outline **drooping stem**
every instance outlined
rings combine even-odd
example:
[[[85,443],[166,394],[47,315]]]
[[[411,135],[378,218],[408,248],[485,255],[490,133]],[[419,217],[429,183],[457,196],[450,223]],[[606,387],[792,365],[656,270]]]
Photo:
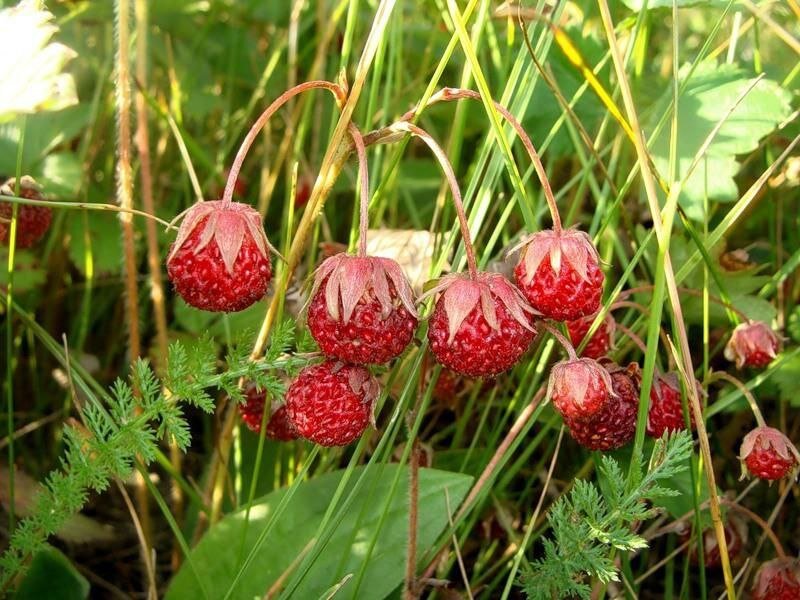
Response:
[[[405,121],[399,121],[389,128],[395,131],[404,131],[420,138],[428,146],[439,162],[441,167],[450,186],[464,242],[470,276],[473,280],[477,278],[478,270],[467,219],[464,209],[461,193],[451,164],[444,151],[434,139],[424,130],[417,126]]]
[[[724,371],[716,371],[710,373],[708,379],[709,383],[722,380],[732,384],[740,390],[747,400],[759,426],[762,427],[766,427],[766,422],[750,390],[737,378]]]
[[[528,134],[513,114],[505,106],[493,100],[493,105],[498,112],[512,127],[523,144],[530,158],[542,186],[553,224],[553,230],[558,234],[562,228],[560,216],[552,189],[540,156],[536,150]],[[427,107],[441,101],[452,101],[462,99],[469,99],[481,102],[482,98],[479,93],[468,89],[445,87],[433,95],[427,103]],[[405,119],[409,114],[413,117],[414,111],[409,111],[403,118]]]
[[[779,539],[768,523],[761,517],[752,511],[734,501],[729,500],[725,498],[720,498],[721,503],[738,512],[745,516],[758,525],[770,540],[779,558],[786,558],[787,555]]]
[[[340,104],[346,100],[346,93],[338,84],[323,80],[315,80],[298,85],[284,92],[265,109],[249,130],[236,154],[234,161],[230,169],[223,195],[223,200],[226,204],[231,202],[235,185],[245,158],[257,136],[276,111],[292,98],[308,90],[322,88],[332,92]]]
[[[359,227],[359,240],[358,257],[365,257],[367,253],[368,211],[369,207],[369,185],[368,164],[366,155],[366,151],[363,138],[357,126],[351,123],[348,129],[353,140],[356,151],[358,162],[360,184]]]
[[[539,325],[549,332],[564,348],[566,351],[570,360],[578,360],[578,357],[572,344],[559,330],[545,321],[541,321]]]

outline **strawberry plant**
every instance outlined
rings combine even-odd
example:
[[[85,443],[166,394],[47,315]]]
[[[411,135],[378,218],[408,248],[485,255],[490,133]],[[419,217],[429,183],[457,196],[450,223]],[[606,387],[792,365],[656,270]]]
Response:
[[[798,3],[664,0],[465,1],[172,2],[48,3],[24,0],[0,10],[0,356],[4,431],[0,440],[0,596],[232,598],[790,598],[798,597],[797,477],[800,255],[795,199],[798,179]]]

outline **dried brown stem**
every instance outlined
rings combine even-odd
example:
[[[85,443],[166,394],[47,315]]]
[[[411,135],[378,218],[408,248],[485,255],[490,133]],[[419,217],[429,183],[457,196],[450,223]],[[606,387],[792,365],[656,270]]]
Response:
[[[118,156],[117,167],[117,201],[121,208],[130,210],[133,206],[133,177],[131,163],[131,97],[129,48],[130,42],[130,0],[116,0],[117,36],[116,77],[117,147]],[[132,215],[128,212],[121,212],[120,215],[124,261],[125,312],[128,331],[128,352],[130,360],[135,360],[141,356],[141,341],[139,328],[137,268]],[[146,544],[142,549],[142,556],[149,557],[149,542],[152,538],[152,526],[149,514],[149,495],[140,475],[136,480],[136,496],[140,514],[143,534],[142,543]]]
[[[418,483],[420,452],[418,439],[414,439],[411,452],[409,468],[410,472],[409,483],[409,526],[406,556],[406,571],[403,595],[406,600],[413,600],[418,597],[416,576],[417,550],[418,508],[419,482]]]
[[[499,444],[492,457],[471,489],[455,516],[454,522],[459,522],[467,513],[483,488],[492,480],[499,465],[508,450],[532,417],[539,403],[545,395],[545,388],[541,388],[534,396],[531,401],[521,412],[504,438]],[[431,578],[442,555],[447,551],[445,547],[431,562],[423,575],[423,579]]]
[[[136,78],[139,84],[136,89],[135,98],[137,129],[135,139],[140,166],[141,189],[143,208],[146,213],[155,214],[155,205],[153,191],[149,128],[147,104],[142,90],[146,89],[148,78],[147,68],[148,12],[146,0],[135,0],[136,35]],[[165,296],[161,268],[161,258],[158,245],[158,234],[155,221],[149,218],[145,224],[146,228],[147,258],[156,333],[157,356],[155,366],[158,372],[164,371],[168,354],[168,340]],[[175,519],[180,522],[183,511],[183,491],[174,479],[171,487],[172,509]],[[173,439],[169,444],[171,464],[177,473],[181,472],[182,455]],[[179,568],[182,557],[181,548],[177,542],[173,545],[172,558],[173,570]]]

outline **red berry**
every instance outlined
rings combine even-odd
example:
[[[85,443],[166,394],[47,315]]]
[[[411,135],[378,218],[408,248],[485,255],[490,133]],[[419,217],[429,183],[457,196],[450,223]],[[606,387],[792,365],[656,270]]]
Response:
[[[547,394],[552,401],[554,406],[564,418],[575,420],[588,420],[598,415],[610,401],[610,397],[613,393],[613,384],[609,372],[598,362],[589,358],[581,358],[559,362],[553,366],[549,377]]]
[[[52,212],[50,207],[18,204],[17,213],[16,238],[16,248],[30,248],[44,236],[50,225],[52,218]],[[0,242],[5,245],[9,245],[10,225],[14,206],[9,202],[0,202]],[[42,196],[37,185],[32,178],[25,176],[20,179],[19,192],[20,197],[35,200],[43,200]],[[0,193],[14,197],[16,190],[15,179],[10,179],[0,189]]]
[[[222,312],[234,312],[243,310],[262,298],[266,294],[272,273],[268,251],[271,247],[264,232],[259,213],[250,206],[236,202],[208,201],[195,204],[186,214],[167,259],[167,272],[178,294],[190,305],[203,310]]]
[[[580,355],[586,357],[594,359],[598,359],[606,355],[611,347],[612,343],[612,338],[615,327],[615,322],[610,313],[599,325],[592,336],[587,342]],[[581,343],[585,337],[595,319],[595,315],[593,315],[569,321],[566,323],[571,342],[577,348]]]
[[[456,372],[469,377],[491,377],[509,369],[516,364],[531,344],[535,333],[530,323],[530,316],[533,312],[518,290],[500,273],[480,272],[474,280],[463,274],[454,274],[443,277],[438,285],[425,295],[440,294],[428,326],[428,338],[431,350],[438,362]]]
[[[432,394],[435,399],[450,405],[454,404],[454,400],[464,388],[464,379],[457,373],[447,368],[443,367],[440,371],[438,378],[436,380]]]
[[[562,321],[575,319],[593,314],[598,310],[603,289],[604,276],[599,266],[599,259],[597,251],[586,233],[572,229],[558,232],[545,230],[532,234],[523,243],[520,260],[515,269],[515,275],[520,289],[534,309],[546,317]]]
[[[743,475],[750,474],[764,480],[773,481],[788,477],[795,478],[800,464],[800,455],[795,447],[783,433],[776,429],[766,426],[760,426],[748,433],[745,437],[741,445],[739,457],[742,462]]]
[[[287,391],[285,404],[290,422],[301,436],[322,446],[345,446],[360,437],[372,419],[374,402],[380,391],[379,384],[364,367],[346,364],[334,361],[327,361],[304,369],[292,383]]]
[[[638,365],[632,362],[626,369],[613,364],[606,366],[611,378],[613,393],[608,396],[609,400],[596,416],[589,419],[575,419],[565,418],[565,422],[569,428],[571,436],[581,445],[590,450],[608,451],[622,447],[632,439],[635,432],[638,407],[640,374]]]
[[[665,431],[677,431],[686,429],[681,399],[681,388],[677,374],[669,372],[665,375],[656,374],[653,381],[650,392],[650,404],[646,431],[649,436],[656,438],[661,437]],[[692,428],[695,427],[694,417],[690,410],[690,417]],[[702,389],[697,382],[698,394],[702,394]]]
[[[735,361],[736,367],[740,369],[746,366],[761,368],[769,364],[775,357],[779,349],[780,341],[777,335],[766,323],[758,321],[739,324],[734,330],[724,350],[725,357],[731,361]]]
[[[774,559],[763,564],[759,569],[755,577],[752,592],[752,600],[800,600],[800,559],[784,557]]]
[[[733,561],[738,557],[745,545],[749,536],[746,523],[734,514],[729,513],[723,526],[729,559]],[[703,541],[704,563],[705,567],[717,568],[722,564],[720,551],[714,528],[708,528],[703,531]],[[699,564],[696,543],[690,555],[692,564]],[[690,531],[687,527],[686,533],[680,536],[686,542],[690,536]]]
[[[308,314],[308,328],[324,354],[332,358],[357,364],[383,364],[400,355],[412,339],[418,323],[411,286],[398,263],[388,258],[350,256],[340,253],[324,261],[316,273]]]
[[[241,418],[249,429],[255,433],[260,433],[265,403],[265,392],[258,391],[253,385],[245,391],[245,401],[238,405]],[[296,439],[298,436],[288,418],[285,405],[274,405],[266,427],[266,434],[268,438],[280,441],[290,441]]]

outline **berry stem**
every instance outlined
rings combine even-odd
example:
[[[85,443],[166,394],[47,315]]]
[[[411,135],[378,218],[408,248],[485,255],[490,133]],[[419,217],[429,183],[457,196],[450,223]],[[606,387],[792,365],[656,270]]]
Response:
[[[358,256],[364,258],[367,254],[368,211],[369,207],[369,184],[368,165],[365,146],[363,138],[359,130],[354,124],[350,123],[348,127],[351,136],[353,140],[357,155],[360,181],[360,206],[359,237]]]
[[[444,151],[439,145],[426,131],[415,125],[404,121],[400,121],[390,126],[393,131],[404,131],[420,138],[428,146],[439,162],[451,189],[453,200],[456,210],[465,247],[469,271],[471,279],[476,280],[478,273],[477,264],[469,230],[469,226],[463,205],[462,196],[452,167]]]
[[[231,202],[235,185],[244,160],[256,137],[276,111],[292,98],[308,90],[322,88],[332,92],[336,98],[338,104],[342,105],[346,98],[346,94],[342,87],[332,82],[321,80],[314,80],[297,85],[284,92],[265,109],[249,130],[236,154],[234,161],[230,169],[223,195],[223,200],[227,205]]]
[[[552,189],[540,156],[536,150],[529,136],[521,124],[507,108],[494,100],[493,106],[512,127],[523,144],[530,158],[542,186],[551,216],[554,232],[560,233],[562,229],[560,216]],[[441,101],[452,101],[462,99],[469,99],[481,102],[482,98],[478,92],[468,89],[445,87],[434,94],[427,103],[427,107]],[[411,118],[415,114],[416,109],[405,114],[402,119]]]
[[[768,523],[762,518],[750,510],[734,501],[722,497],[719,501],[723,504],[745,516],[758,525],[770,540],[779,558],[786,558],[786,553],[780,541]]]
[[[763,428],[767,426],[764,418],[750,390],[737,378],[724,371],[716,371],[709,373],[708,380],[709,383],[722,380],[732,384],[740,390],[747,400],[759,426]]]
[[[567,353],[570,361],[578,360],[578,357],[572,344],[559,330],[546,321],[541,321],[540,325],[546,330],[563,346]]]

